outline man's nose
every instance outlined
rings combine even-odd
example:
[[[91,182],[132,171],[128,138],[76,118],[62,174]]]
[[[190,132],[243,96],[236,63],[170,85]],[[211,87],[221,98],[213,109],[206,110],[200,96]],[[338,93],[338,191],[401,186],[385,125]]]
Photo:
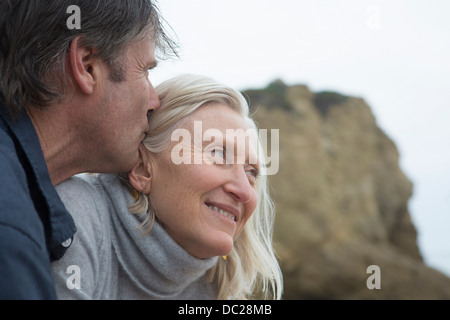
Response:
[[[150,93],[149,109],[148,111],[149,115],[152,111],[156,111],[160,106],[160,100],[152,84],[150,82]]]

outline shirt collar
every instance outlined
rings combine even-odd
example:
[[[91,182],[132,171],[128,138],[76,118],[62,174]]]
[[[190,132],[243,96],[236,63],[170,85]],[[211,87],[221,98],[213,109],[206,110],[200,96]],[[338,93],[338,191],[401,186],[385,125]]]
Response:
[[[51,181],[43,153],[34,127],[28,114],[24,111],[13,121],[8,114],[6,108],[0,105],[0,116],[6,124],[8,128],[19,144],[31,168],[32,174],[34,174],[33,180],[38,190],[30,191],[40,193],[46,204],[39,205],[46,205],[48,209],[49,226],[44,226],[46,234],[47,244],[52,260],[56,260],[61,258],[68,246],[67,240],[72,238],[76,230],[74,222],[72,218],[59,197]]]

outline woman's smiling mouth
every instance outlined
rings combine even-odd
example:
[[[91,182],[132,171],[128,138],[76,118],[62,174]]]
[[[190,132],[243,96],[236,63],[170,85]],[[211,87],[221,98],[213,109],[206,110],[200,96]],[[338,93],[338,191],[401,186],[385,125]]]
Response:
[[[233,214],[223,209],[211,204],[205,203],[208,207],[209,208],[218,213],[234,221],[236,221],[236,216]]]

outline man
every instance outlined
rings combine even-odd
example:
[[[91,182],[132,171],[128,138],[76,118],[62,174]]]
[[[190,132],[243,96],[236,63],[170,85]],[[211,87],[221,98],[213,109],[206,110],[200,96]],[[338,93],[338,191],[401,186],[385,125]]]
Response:
[[[49,262],[59,259],[69,247],[76,230],[72,219],[56,193],[54,186],[79,172],[118,172],[131,170],[138,158],[138,147],[148,128],[147,114],[159,107],[159,100],[148,77],[148,70],[156,66],[156,52],[176,53],[174,44],[164,32],[157,9],[151,0],[117,0],[113,1],[69,0],[0,0],[0,171],[2,175],[0,186],[0,299],[56,299]],[[70,6],[79,8],[78,28],[69,28]]]

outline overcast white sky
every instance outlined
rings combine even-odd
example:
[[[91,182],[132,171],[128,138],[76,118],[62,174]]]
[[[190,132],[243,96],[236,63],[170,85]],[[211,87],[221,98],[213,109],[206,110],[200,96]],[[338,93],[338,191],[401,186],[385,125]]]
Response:
[[[174,30],[181,45],[181,60],[162,62],[151,76],[155,85],[176,74],[185,72],[209,75],[239,89],[261,88],[279,77],[287,84],[306,84],[312,91],[331,90],[364,98],[371,107],[379,125],[398,146],[402,169],[414,185],[414,194],[408,206],[419,235],[419,246],[427,264],[450,275],[450,22],[450,1],[441,0],[247,0],[160,0],[159,5],[163,15]]]

